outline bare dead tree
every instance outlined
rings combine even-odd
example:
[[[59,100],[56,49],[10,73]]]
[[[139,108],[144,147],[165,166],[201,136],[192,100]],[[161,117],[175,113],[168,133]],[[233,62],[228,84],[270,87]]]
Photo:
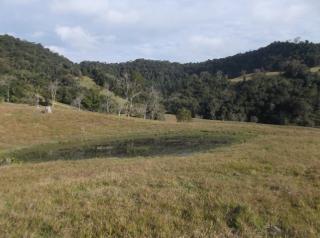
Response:
[[[36,100],[35,104],[36,102],[36,107],[39,108],[40,106],[40,97],[41,97],[39,93],[35,93],[35,102]]]
[[[124,73],[123,77],[121,79],[121,83],[124,91],[125,99],[128,103],[129,101],[131,87],[130,78],[128,73]],[[126,109],[127,115],[128,116],[129,114],[128,113],[129,109],[128,108],[129,105],[130,104],[126,103],[127,111]]]
[[[301,37],[297,37],[293,39],[293,41],[296,45],[297,44],[301,42]]]
[[[247,71],[246,70],[242,70],[241,73],[241,74],[243,81],[246,81],[247,77]]]
[[[79,95],[73,100],[72,105],[78,108],[79,111],[81,111],[81,107],[84,96],[81,94]]]
[[[104,101],[105,99],[104,105],[105,111],[108,113],[110,113],[113,102],[113,100],[115,96],[113,92],[109,91],[109,86],[110,85],[106,84],[105,83],[104,88],[101,94],[104,96]]]
[[[143,79],[141,75],[135,74],[137,75],[129,75],[128,73],[124,73],[123,77],[121,78],[121,82],[125,97],[126,101],[128,102],[127,105],[127,116],[131,116],[133,107],[133,103],[135,99],[139,96],[140,96],[143,91],[142,83]]]
[[[141,105],[141,112],[143,115],[144,120],[148,119],[147,118],[148,108],[148,104],[146,101],[145,103]]]
[[[111,102],[111,98],[110,97],[106,97],[105,107],[106,111],[106,113],[110,113]]]
[[[115,105],[117,109],[118,116],[120,117],[127,104],[127,101],[119,97],[116,97],[115,100]]]
[[[57,79],[53,81],[49,83],[49,84],[48,88],[51,96],[51,101],[53,109],[55,105],[57,92],[59,88],[59,82]]]
[[[148,108],[150,115],[150,119],[154,120],[156,117],[157,112],[161,111],[160,110],[161,104],[161,95],[159,91],[158,91],[153,87],[152,87],[149,93],[148,100],[147,102]]]

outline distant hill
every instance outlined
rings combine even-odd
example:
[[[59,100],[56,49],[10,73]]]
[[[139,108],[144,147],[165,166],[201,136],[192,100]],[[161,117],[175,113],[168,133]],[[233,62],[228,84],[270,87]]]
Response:
[[[224,58],[211,60],[199,63],[190,63],[186,64],[172,63],[165,61],[159,61],[140,59],[130,62],[115,64],[110,64],[95,62],[83,62],[80,64],[82,72],[91,76],[99,83],[108,77],[105,75],[112,75],[119,76],[122,70],[132,70],[140,72],[145,78],[156,84],[161,85],[165,84],[165,87],[170,87],[171,82],[179,80],[187,75],[195,74],[199,75],[203,72],[208,72],[214,75],[217,71],[221,71],[230,78],[235,78],[239,76],[244,72],[249,74],[256,70],[271,71],[280,71],[285,63],[290,60],[298,60],[309,67],[314,67],[320,65],[320,44],[315,44],[307,41],[298,43],[288,42],[275,42],[263,48],[256,50]]]
[[[86,110],[113,113],[124,113],[142,116],[155,115],[151,110],[157,109],[157,118],[162,118],[163,108],[168,112],[174,114],[181,108],[189,110],[193,115],[208,119],[248,121],[277,124],[294,124],[310,126],[320,126],[320,83],[318,69],[320,62],[320,44],[308,42],[275,42],[263,48],[229,57],[198,63],[183,64],[160,61],[140,59],[124,63],[111,64],[85,61],[77,65],[64,57],[52,52],[41,45],[25,41],[6,35],[0,37],[0,101],[34,104],[36,97],[41,96],[45,105],[53,98],[48,86],[53,82],[58,83],[56,100],[63,103],[73,105]]]
[[[242,71],[249,73],[253,73],[257,69],[268,71],[280,71],[283,65],[286,61],[295,59],[298,60],[309,67],[320,65],[320,44],[315,44],[307,41],[298,43],[288,42],[275,42],[265,47],[252,51],[220,59],[206,61],[206,62],[191,64],[187,64],[186,67],[187,72],[192,73],[196,73],[198,74],[204,71],[214,73],[220,70],[222,71],[230,77],[236,77],[240,75]]]
[[[21,40],[8,35],[0,36],[0,73],[3,74],[9,73],[14,74],[27,80],[45,80],[55,79],[56,76],[76,75],[80,74],[78,66],[66,58],[62,56],[52,52],[48,49],[44,48],[41,44],[32,43],[27,41]]]
[[[63,100],[66,96],[66,91],[71,90],[75,83],[74,78],[81,74],[79,67],[68,59],[45,48],[40,44],[33,43],[18,39],[8,35],[0,36],[0,76],[3,84],[9,83],[4,81],[10,81],[11,95],[13,96],[9,99],[13,102],[29,102],[35,93],[37,93],[47,97],[48,91],[47,89],[50,82],[58,79],[64,89],[59,91],[58,99]]]
[[[180,80],[190,75],[195,74],[199,75],[203,72],[208,72],[214,75],[217,71],[221,71],[230,78],[240,77],[242,73],[251,74],[257,69],[269,72],[280,71],[283,64],[288,60],[297,59],[309,67],[320,66],[320,45],[306,41],[297,43],[289,42],[275,42],[263,48],[256,50],[224,58],[211,60],[204,62],[183,64],[166,61],[161,61],[141,59],[124,63],[117,63],[111,64],[96,62],[84,61],[78,65],[72,62],[63,56],[56,54],[45,48],[40,44],[32,43],[8,35],[4,35],[0,37],[0,75],[8,74],[13,75],[33,85],[42,87],[48,83],[48,81],[58,78],[67,84],[75,77],[83,75],[93,78],[97,84],[102,85],[106,82],[112,85],[116,79],[120,77],[122,72],[127,71],[136,71],[142,74],[149,83],[157,86],[165,91],[174,91]]]

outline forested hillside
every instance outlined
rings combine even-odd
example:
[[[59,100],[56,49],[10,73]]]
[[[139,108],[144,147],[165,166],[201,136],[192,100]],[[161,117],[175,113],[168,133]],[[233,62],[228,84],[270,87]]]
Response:
[[[72,105],[80,109],[84,109],[92,111],[98,111],[110,113],[113,112],[121,113],[124,109],[124,100],[108,90],[108,88],[101,87],[97,85],[89,78],[83,76],[79,65],[74,63],[62,56],[52,52],[41,45],[21,40],[8,35],[0,36],[0,102],[3,101],[17,103],[25,103],[33,105],[39,104],[46,105],[52,104],[56,101]]]
[[[74,78],[81,74],[79,67],[75,64],[64,57],[54,53],[42,46],[42,45],[20,40],[10,36],[6,35],[0,37],[0,73],[1,81],[0,96],[11,102],[21,102],[32,103],[36,94],[40,95],[44,98],[48,98],[49,96],[48,88],[50,83],[58,80],[61,85],[61,90],[58,91],[58,99],[64,101],[71,101],[64,99],[69,96],[67,95],[74,94],[75,89]]]
[[[80,65],[82,73],[91,77],[100,85],[107,83],[112,87],[115,87],[115,80],[121,77],[124,72],[138,72],[145,78],[148,85],[153,85],[160,89],[165,94],[174,92],[181,81],[182,80],[187,77],[188,74],[185,70],[185,65],[177,63],[173,63],[166,61],[159,61],[151,60],[139,59],[134,61],[125,63],[113,64],[108,64],[97,62],[92,62],[86,61],[81,63]]]
[[[31,78],[35,78],[35,80],[48,80],[57,77],[65,76],[69,74],[73,74],[74,75],[79,74],[79,68],[74,64],[66,58],[50,51],[50,50],[45,48],[40,44],[33,43],[21,40],[8,35],[3,35],[5,36],[0,36],[0,48],[1,66],[0,71],[2,74],[7,73],[16,74],[17,76],[24,77],[27,79]]]
[[[112,64],[85,61],[79,64],[75,64],[62,56],[54,53],[38,44],[31,43],[7,36],[0,36],[0,100],[11,102],[35,104],[39,103],[48,104],[58,101],[88,110],[110,113],[124,114],[152,119],[162,119],[164,111],[175,114],[182,109],[190,111],[193,117],[197,116],[208,119],[246,121],[277,124],[295,124],[307,126],[320,126],[320,83],[318,70],[309,71],[311,67],[320,65],[320,45],[308,42],[275,42],[264,48],[230,57],[199,63],[182,64],[163,61],[154,61],[141,59],[126,63]],[[242,80],[234,83],[230,78],[243,75]],[[278,75],[268,75],[268,71],[278,71]],[[250,80],[246,80],[246,73],[251,73]]]
[[[310,72],[310,68],[320,64],[320,45],[307,42],[275,42],[264,48],[254,51],[225,58],[200,63],[188,64],[171,63],[163,61],[137,60],[132,62],[117,64],[105,64],[97,62],[84,62],[80,65],[83,74],[90,76],[100,85],[108,84],[113,91],[119,91],[117,80],[125,72],[138,72],[146,79],[146,83],[153,86],[159,90],[163,96],[163,102],[167,111],[174,114],[181,108],[189,109],[193,116],[198,116],[209,119],[246,121],[277,124],[293,124],[313,126],[320,124],[320,99],[319,74]],[[243,75],[243,80],[233,84],[229,78]],[[252,82],[246,80],[245,73],[251,73]],[[268,71],[280,71],[274,75],[268,75]]]
[[[305,42],[275,42],[266,47],[257,50],[221,59],[211,60],[202,63],[194,64],[187,64],[186,67],[187,72],[192,73],[196,73],[198,74],[204,71],[214,73],[220,70],[227,74],[230,78],[239,76],[243,72],[252,73],[256,70],[259,69],[263,71],[278,71],[282,70],[286,62],[294,59],[298,60],[309,67],[313,67],[320,64],[320,44],[315,44],[307,41]]]
[[[108,74],[120,76],[122,71],[128,70],[140,72],[147,80],[159,85],[164,85],[165,90],[169,90],[174,86],[170,84],[176,83],[187,75],[191,75],[195,74],[199,75],[203,72],[207,72],[211,74],[216,74],[219,70],[230,78],[238,77],[244,73],[252,73],[257,70],[264,71],[279,71],[283,69],[288,61],[297,60],[309,67],[320,65],[320,44],[311,43],[307,42],[275,42],[266,47],[245,53],[220,59],[211,60],[200,63],[192,63],[186,64],[172,63],[165,61],[157,61],[140,59],[131,62],[116,64],[107,64],[96,62],[85,62],[81,63],[81,68],[84,73],[88,74],[96,79],[98,83],[102,83]]]

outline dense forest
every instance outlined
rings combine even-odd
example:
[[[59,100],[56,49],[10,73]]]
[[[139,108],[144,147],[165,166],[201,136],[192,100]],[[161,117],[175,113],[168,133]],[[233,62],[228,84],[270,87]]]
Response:
[[[275,42],[266,47],[253,51],[221,59],[212,60],[200,63],[181,64],[164,61],[155,61],[141,59],[126,63],[112,64],[85,61],[79,64],[75,64],[64,57],[54,53],[38,44],[28,42],[6,35],[0,37],[0,101],[46,105],[56,101],[73,105],[81,109],[111,113],[124,114],[152,119],[162,119],[165,112],[176,114],[183,109],[190,112],[192,116],[208,119],[245,121],[276,124],[294,124],[306,126],[320,126],[320,75],[314,67],[320,65],[320,45],[308,42]],[[279,72],[275,76],[267,73],[275,71]],[[240,76],[240,80],[234,81],[231,79]],[[245,75],[251,74],[250,81]]]

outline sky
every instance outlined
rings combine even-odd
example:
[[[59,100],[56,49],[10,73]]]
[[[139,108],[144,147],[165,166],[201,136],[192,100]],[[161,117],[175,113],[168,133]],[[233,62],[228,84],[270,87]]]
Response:
[[[320,42],[320,0],[0,0],[0,34],[9,34],[19,38],[41,44],[55,52],[65,56],[75,62],[90,60],[105,62],[124,62],[140,58],[181,62],[199,62],[204,60],[224,57],[251,50],[265,46],[274,41],[282,41],[291,40],[297,37],[314,42]]]

